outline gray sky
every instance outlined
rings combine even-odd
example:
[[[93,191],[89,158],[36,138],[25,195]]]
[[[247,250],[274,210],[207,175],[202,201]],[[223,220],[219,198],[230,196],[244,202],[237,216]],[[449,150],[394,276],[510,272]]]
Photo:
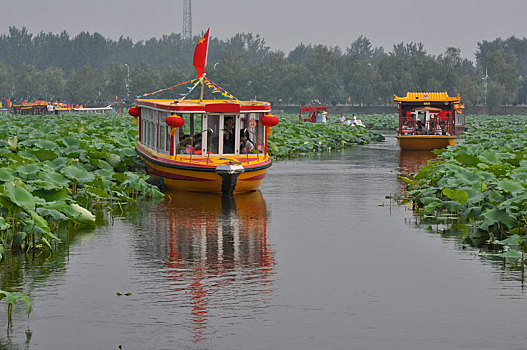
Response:
[[[460,47],[462,56],[473,60],[478,41],[505,38],[514,35],[519,38],[527,37],[527,0],[360,0],[292,0],[192,0],[192,34],[199,34],[211,26],[211,36],[226,39],[240,32],[260,34],[272,49],[288,52],[300,43],[323,44],[345,48],[361,34],[369,38],[374,47],[383,47],[390,52],[394,43],[422,42],[428,53],[436,55],[442,53],[449,46]],[[0,33],[8,33],[9,26],[26,26],[31,33],[46,32],[58,33],[65,29],[72,37],[82,31],[97,32],[115,40],[120,36],[130,37],[135,41],[142,40],[182,31],[182,0],[92,0],[88,1],[68,0],[17,0],[3,6],[0,12]]]

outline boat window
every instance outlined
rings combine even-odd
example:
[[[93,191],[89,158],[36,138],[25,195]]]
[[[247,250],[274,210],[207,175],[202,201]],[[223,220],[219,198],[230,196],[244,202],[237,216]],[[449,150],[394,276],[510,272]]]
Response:
[[[212,129],[212,132],[208,132],[206,136],[207,142],[206,149],[205,151],[215,154],[219,154],[220,124],[220,115],[208,115],[204,117],[203,127],[208,129]]]
[[[261,113],[249,113],[241,115],[240,126],[240,153],[244,154],[249,153],[256,153],[260,150],[263,150],[263,131],[264,129],[259,120],[259,118],[264,115]]]
[[[223,115],[223,131],[222,135],[223,145],[223,154],[234,154],[239,152],[234,151],[238,148],[234,146],[239,144],[239,129],[240,131],[239,123],[239,119],[234,115]]]

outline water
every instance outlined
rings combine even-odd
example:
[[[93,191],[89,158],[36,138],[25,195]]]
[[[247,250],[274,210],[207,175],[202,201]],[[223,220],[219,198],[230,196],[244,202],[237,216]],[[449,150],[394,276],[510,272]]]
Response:
[[[411,212],[406,207],[391,205],[387,196],[398,192],[402,186],[397,177],[399,166],[403,174],[427,161],[428,155],[398,155],[394,139],[390,136],[385,143],[357,147],[346,152],[275,163],[259,192],[235,197],[234,201],[223,201],[218,196],[193,194],[168,196],[162,203],[143,203],[138,209],[95,230],[74,235],[70,244],[51,257],[39,257],[32,263],[21,258],[5,261],[2,266],[2,288],[30,293],[35,311],[27,318],[22,304],[16,304],[13,327],[0,335],[0,349],[119,349],[188,349],[525,349],[527,335],[524,324],[527,307],[520,273],[501,262],[485,260],[463,248],[456,237],[427,232],[426,227],[416,226]],[[0,308],[0,323],[7,319],[3,301]]]

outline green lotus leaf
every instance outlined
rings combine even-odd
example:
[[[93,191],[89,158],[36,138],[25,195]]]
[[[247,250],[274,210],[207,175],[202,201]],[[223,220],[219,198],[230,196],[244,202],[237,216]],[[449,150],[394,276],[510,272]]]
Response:
[[[47,163],[54,169],[60,170],[61,169],[68,164],[69,160],[68,158],[62,157],[58,157],[58,158],[52,161],[48,162],[45,163]]]
[[[7,182],[13,181],[15,179],[15,175],[14,175],[12,170],[11,169],[6,167],[2,167],[1,169],[0,167],[0,181]]]
[[[107,179],[112,179],[114,172],[112,168],[112,170],[108,169],[99,169],[95,171],[94,170],[94,174],[102,178]]]
[[[506,210],[494,208],[486,211],[482,214],[487,220],[486,223],[486,230],[490,226],[496,223],[502,224],[506,226],[510,229],[516,225],[516,219],[509,214]]]
[[[58,210],[54,209],[42,208],[38,208],[37,207],[36,212],[43,217],[51,217],[56,220],[58,221],[62,221],[67,220],[67,217],[62,213]]]
[[[69,197],[67,188],[61,188],[63,189],[59,189],[45,190],[43,189],[34,191],[33,193],[34,195],[44,199],[48,202],[54,202],[64,200],[68,198]]]
[[[117,168],[121,160],[120,156],[116,154],[109,154],[108,158],[107,159],[108,162],[112,167]]]
[[[53,160],[57,158],[57,154],[53,151],[45,149],[37,149],[29,151],[34,155],[41,161]]]
[[[42,167],[38,164],[33,163],[29,164],[23,164],[16,167],[16,172],[21,176],[26,178],[31,175],[35,175],[41,168]]]
[[[46,139],[41,139],[35,141],[34,146],[35,146],[39,148],[51,151],[55,151],[59,146],[54,142]]]
[[[35,225],[45,231],[49,232],[50,230],[48,223],[45,219],[36,212],[32,210],[29,210],[29,212],[33,221]]]
[[[62,143],[67,147],[71,147],[78,148],[78,147],[80,144],[80,140],[78,137],[69,135],[62,138]]]
[[[101,188],[96,187],[92,186],[86,186],[85,189],[94,197],[98,198],[102,198],[106,199],[109,198],[109,195],[107,191]]]
[[[460,189],[457,189],[453,190],[448,188],[444,188],[442,192],[445,196],[452,200],[459,202],[459,203],[464,205],[469,199],[469,197],[468,193]]]
[[[494,256],[510,259],[518,259],[522,258],[522,254],[515,250],[511,249],[506,252],[498,254],[497,254]]]
[[[477,165],[479,162],[479,160],[477,156],[466,154],[459,154],[454,156],[454,158],[460,163],[464,165],[472,167]]]
[[[498,182],[498,186],[506,192],[513,194],[516,194],[525,191],[525,188],[520,184],[510,180],[504,179],[499,181]]]
[[[61,174],[53,172],[46,172],[40,174],[39,178],[55,188],[60,188],[69,186],[70,180]]]
[[[4,192],[7,197],[12,202],[18,206],[27,210],[31,210],[36,206],[36,201],[32,194],[27,191],[26,189],[21,186],[16,186],[11,183],[6,183],[4,187]]]
[[[87,183],[92,181],[96,178],[94,174],[89,172],[85,169],[80,166],[74,165],[70,165],[65,167],[64,167],[61,172],[64,175],[70,179],[71,179],[80,183]]]
[[[0,230],[4,230],[8,229],[11,225],[8,222],[7,223],[3,217],[0,217]]]

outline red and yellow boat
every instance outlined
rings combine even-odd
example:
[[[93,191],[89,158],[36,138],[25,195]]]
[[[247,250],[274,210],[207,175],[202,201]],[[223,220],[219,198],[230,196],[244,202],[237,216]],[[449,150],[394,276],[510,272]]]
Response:
[[[220,87],[205,77],[206,52],[209,31],[198,43],[194,55],[194,65],[198,74],[194,87],[201,83],[201,98],[197,100],[185,100],[186,96],[177,100],[161,99],[137,98],[129,113],[136,118],[136,122],[139,126],[139,138],[136,150],[139,156],[145,161],[148,173],[152,176],[162,178],[165,185],[171,190],[217,193],[243,193],[257,190],[272,163],[267,151],[267,135],[272,132],[272,127],[278,123],[278,118],[270,114],[271,106],[269,102],[255,101],[240,101],[225,91],[221,94],[229,99],[203,100],[204,85],[212,88],[213,92],[220,91]]]
[[[398,103],[399,119],[399,126],[397,138],[401,150],[433,150],[453,146],[458,134],[464,131],[464,118],[460,110],[465,106],[460,104],[460,96],[451,97],[445,92],[408,92],[405,97],[400,97],[394,94],[394,101]]]
[[[170,100],[137,99],[135,110],[130,112],[137,115],[139,130],[139,139],[136,150],[139,156],[145,161],[149,175],[161,177],[168,188],[179,191],[190,191],[216,193],[234,192],[239,193],[257,190],[272,163],[267,151],[267,135],[278,120],[275,116],[269,115],[271,105],[267,102],[251,101],[209,100],[192,100],[177,102]],[[225,141],[225,135],[228,131],[234,137],[232,145]],[[177,123],[181,123],[180,127],[174,127]]]

